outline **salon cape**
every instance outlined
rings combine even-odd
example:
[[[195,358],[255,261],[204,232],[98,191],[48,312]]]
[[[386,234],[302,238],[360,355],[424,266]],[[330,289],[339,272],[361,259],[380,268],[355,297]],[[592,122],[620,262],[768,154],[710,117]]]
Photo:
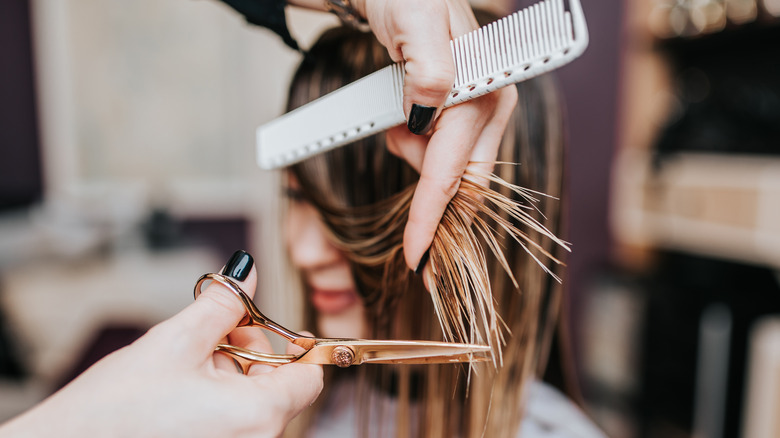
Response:
[[[515,436],[519,438],[606,438],[606,435],[597,428],[577,406],[556,389],[540,381],[532,381],[527,385],[528,397],[524,417],[520,425],[520,429]],[[319,415],[307,436],[311,438],[350,438],[359,436],[356,399],[356,383],[352,380],[337,382]],[[369,436],[395,436],[395,425],[396,405],[391,397],[377,395],[376,403],[377,411],[372,412],[372,418],[383,418],[384,421],[372,422],[369,426]]]

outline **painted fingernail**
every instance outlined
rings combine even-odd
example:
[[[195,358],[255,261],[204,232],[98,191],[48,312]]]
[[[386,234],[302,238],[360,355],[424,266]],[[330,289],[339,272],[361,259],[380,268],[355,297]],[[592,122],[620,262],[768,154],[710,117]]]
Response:
[[[234,253],[228,261],[223,270],[222,274],[236,279],[242,281],[246,279],[252,269],[253,263],[253,259],[251,255],[245,251],[239,250]]]
[[[417,104],[413,104],[407,124],[408,129],[414,134],[418,134],[419,135],[424,134],[429,131],[432,125],[437,107],[425,106]]]
[[[427,249],[421,258],[416,269],[414,271],[416,275],[420,275],[422,272],[429,258],[429,255],[430,249]]]

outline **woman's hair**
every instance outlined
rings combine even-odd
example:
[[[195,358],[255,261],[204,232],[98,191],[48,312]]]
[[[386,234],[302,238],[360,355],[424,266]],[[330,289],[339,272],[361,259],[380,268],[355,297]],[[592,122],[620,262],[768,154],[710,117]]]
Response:
[[[554,236],[560,231],[560,209],[554,196],[560,196],[562,185],[563,123],[554,84],[548,76],[524,82],[518,86],[519,99],[499,152],[495,175],[472,175],[476,181],[490,182],[489,188],[465,179],[447,209],[430,248],[429,293],[423,286],[423,277],[414,275],[403,262],[402,239],[413,191],[419,176],[407,163],[388,152],[383,135],[370,137],[316,156],[294,165],[290,170],[297,179],[306,200],[318,210],[334,245],[340,249],[349,261],[357,288],[364,299],[369,338],[443,340],[490,343],[496,353],[495,363],[477,365],[474,371],[463,365],[365,365],[345,370],[326,370],[326,390],[337,380],[349,375],[359,380],[358,425],[366,436],[369,423],[377,421],[375,405],[381,403],[376,394],[393,394],[395,418],[389,418],[399,435],[428,436],[514,436],[518,430],[524,399],[523,384],[544,367],[561,292],[555,279],[565,244]],[[391,63],[386,51],[372,35],[347,28],[337,28],[324,32],[295,73],[290,89],[288,104],[289,111]],[[302,421],[316,421],[317,410],[328,403],[327,391]],[[316,315],[307,301],[306,323],[316,327]]]

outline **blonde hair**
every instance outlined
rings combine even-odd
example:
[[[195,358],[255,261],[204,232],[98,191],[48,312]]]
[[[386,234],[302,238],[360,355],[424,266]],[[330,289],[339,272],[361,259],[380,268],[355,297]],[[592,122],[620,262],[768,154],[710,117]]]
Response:
[[[358,290],[364,297],[370,338],[447,340],[491,343],[503,364],[479,366],[474,374],[459,365],[412,366],[368,365],[346,371],[326,369],[326,390],[339,378],[355,378],[360,382],[359,429],[364,437],[373,418],[370,406],[377,390],[393,394],[397,404],[396,427],[397,435],[489,437],[514,436],[518,430],[524,399],[523,384],[543,367],[561,292],[555,280],[565,243],[558,239],[560,211],[555,200],[540,193],[559,197],[562,185],[563,123],[552,79],[541,78],[518,85],[520,98],[501,147],[499,161],[519,164],[498,164],[494,175],[475,175],[491,183],[488,188],[464,179],[443,217],[430,250],[430,268],[426,272],[430,293],[424,287],[422,278],[411,273],[403,261],[402,238],[414,187],[419,176],[410,166],[388,152],[381,134],[303,161],[291,168],[306,198],[320,213],[333,242],[348,258]],[[339,27],[323,33],[293,77],[288,104],[290,110],[391,63],[384,48],[371,35]],[[306,428],[329,399],[327,391],[302,419]],[[309,305],[306,312],[308,324],[316,325],[316,316]],[[504,246],[511,239],[520,244]]]

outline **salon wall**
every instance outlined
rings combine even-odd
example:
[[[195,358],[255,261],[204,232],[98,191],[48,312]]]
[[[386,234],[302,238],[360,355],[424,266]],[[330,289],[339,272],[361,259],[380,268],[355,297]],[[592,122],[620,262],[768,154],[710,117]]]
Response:
[[[3,158],[0,162],[0,211],[26,206],[42,197],[42,186],[35,104],[33,66],[32,60],[29,5],[27,1],[19,0],[10,0],[0,3],[0,62],[4,66],[0,71],[0,154]]]
[[[586,17],[590,38],[588,49],[579,59],[555,72],[560,82],[567,111],[568,139],[568,192],[562,201],[568,209],[568,239],[572,244],[572,253],[568,262],[566,283],[569,292],[572,322],[575,332],[580,323],[578,310],[582,307],[581,296],[594,275],[609,263],[611,240],[608,219],[609,186],[612,160],[615,148],[617,126],[616,122],[620,65],[620,47],[622,27],[623,0],[583,0],[582,4]]]

